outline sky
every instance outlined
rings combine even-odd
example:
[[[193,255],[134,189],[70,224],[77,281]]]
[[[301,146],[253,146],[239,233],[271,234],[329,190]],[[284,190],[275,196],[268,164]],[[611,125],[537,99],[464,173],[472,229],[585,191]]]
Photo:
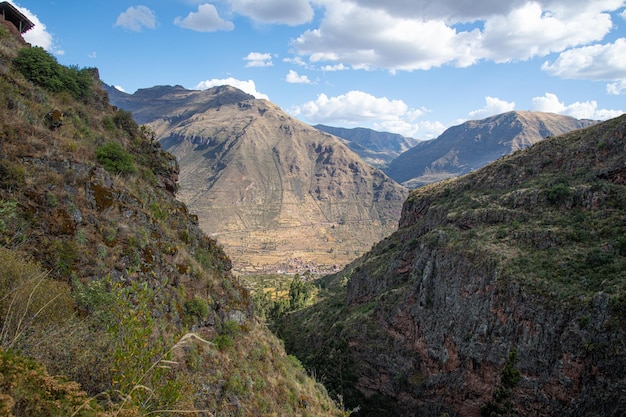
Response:
[[[102,81],[130,93],[157,85],[179,85],[192,90],[228,84],[275,103],[291,115],[307,123],[346,127],[366,127],[421,139],[432,139],[449,127],[513,110],[547,111],[580,118],[606,120],[626,112],[626,0],[216,0],[211,2],[192,0],[10,0],[37,25],[24,36],[27,41],[48,50],[61,64],[98,68]]]

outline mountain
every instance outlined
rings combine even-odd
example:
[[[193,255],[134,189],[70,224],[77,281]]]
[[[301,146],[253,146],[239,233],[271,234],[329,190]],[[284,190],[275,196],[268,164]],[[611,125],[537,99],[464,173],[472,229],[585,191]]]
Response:
[[[359,404],[362,410],[354,416],[416,416],[553,415],[618,416],[626,414],[626,214],[626,115],[537,143],[468,174],[413,190],[407,199],[397,231],[335,275],[324,278],[320,288],[325,298],[318,304],[298,312],[277,323],[277,332],[284,338],[287,350],[301,359],[312,374],[323,375],[330,390],[342,395],[349,407]]]
[[[197,218],[175,196],[179,168],[175,158],[134,121],[128,111],[113,109],[101,87],[97,70],[62,66],[42,48],[27,46],[18,36],[0,26],[0,276],[0,415],[18,417],[192,415],[344,415],[319,383],[310,378],[295,359],[286,354],[281,343],[255,315],[250,294],[231,273],[232,263],[221,247],[199,229]]]
[[[341,138],[346,145],[357,154],[366,162],[371,165],[380,169],[384,169],[390,162],[402,153],[415,146],[420,142],[419,140],[397,134],[386,132],[380,132],[370,129],[358,127],[359,128],[345,128],[333,127],[319,124],[312,126],[319,130]]]
[[[420,186],[467,173],[514,151],[528,147],[546,138],[589,126],[597,122],[589,120],[580,120],[570,117],[550,113],[519,111],[513,111],[480,120],[471,121],[449,128],[436,139],[422,142],[402,154],[390,163],[385,172],[395,180],[410,188],[415,188]]]
[[[407,191],[380,171],[366,164],[336,137],[321,132],[287,115],[277,106],[266,100],[258,100],[233,87],[224,86],[202,91],[192,91],[170,86],[139,90],[133,96],[111,90],[111,102],[132,112],[139,122],[148,125],[164,148],[176,156],[180,164],[179,197],[198,215],[201,226],[205,232],[215,236],[232,258],[238,271],[290,270],[324,268],[328,270],[347,263],[395,230]]]

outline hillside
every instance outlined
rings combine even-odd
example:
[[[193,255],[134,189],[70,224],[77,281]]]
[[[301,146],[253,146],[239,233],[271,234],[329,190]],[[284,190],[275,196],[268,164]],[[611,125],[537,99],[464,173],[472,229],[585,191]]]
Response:
[[[232,87],[224,86],[202,91],[192,91],[177,87],[160,86],[138,91],[132,95],[110,90],[113,103],[132,112],[139,121],[148,124],[164,148],[176,156],[180,164],[179,197],[198,215],[201,228],[217,239],[231,257],[238,272],[287,270],[293,272],[332,270],[347,263],[395,230],[407,191],[378,170],[366,164],[337,138],[319,131],[289,116],[271,102],[256,99]]]
[[[391,162],[385,172],[398,182],[410,188],[414,188],[441,180],[458,176],[480,168],[501,157],[539,142],[550,136],[554,136],[592,125],[594,121],[577,119],[567,116],[549,113],[518,111],[513,111],[481,120],[469,121],[448,129],[434,140],[421,142]]]
[[[318,124],[313,127],[319,130],[341,138],[347,146],[361,157],[364,161],[373,166],[380,169],[386,168],[388,164],[402,153],[417,145],[420,141],[419,140],[397,134],[386,132],[380,132],[370,129],[358,127],[359,128],[345,128],[335,127]]]
[[[335,275],[324,278],[325,300],[291,315],[276,326],[289,351],[299,357],[311,371],[326,378],[328,388],[343,395],[348,405],[361,404],[360,416],[441,416],[517,415],[620,416],[626,414],[626,246],[626,115],[621,117],[537,143],[471,173],[412,191],[403,209],[398,231]]]
[[[0,266],[0,414],[21,417],[189,415],[280,415],[285,416],[344,415],[329,398],[323,386],[308,377],[297,360],[286,355],[282,345],[256,317],[249,294],[230,273],[232,263],[220,246],[199,229],[197,217],[175,198],[178,163],[125,111],[111,107],[95,70],[61,66],[44,49],[27,47],[19,36],[0,26]]]

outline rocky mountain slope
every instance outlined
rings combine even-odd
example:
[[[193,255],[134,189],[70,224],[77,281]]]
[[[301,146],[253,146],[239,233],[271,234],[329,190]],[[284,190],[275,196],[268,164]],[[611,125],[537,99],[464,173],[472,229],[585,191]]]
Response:
[[[337,138],[319,131],[290,117],[275,105],[265,100],[258,100],[233,87],[223,86],[204,91],[191,91],[178,87],[156,87],[139,91],[132,95],[111,91],[112,102],[133,112],[138,121],[149,125],[165,149],[176,155],[180,164],[179,196],[197,214],[203,231],[215,236],[232,258],[238,271],[249,271],[324,267],[328,270],[348,262],[395,229],[407,191],[378,170],[366,164]]]
[[[0,415],[15,416],[135,416],[185,414],[192,415],[343,415],[319,384],[308,377],[298,362],[285,354],[280,341],[255,317],[249,294],[230,273],[232,263],[219,245],[200,230],[197,218],[175,196],[178,167],[175,157],[165,151],[132,118],[131,113],[111,107],[94,69],[63,68],[44,49],[25,46],[20,36],[0,28]]]
[[[380,169],[386,168],[388,164],[402,153],[417,145],[420,141],[416,139],[388,132],[379,132],[371,129],[363,128],[345,128],[335,127],[318,124],[319,125],[312,126],[319,130],[336,136],[342,139],[347,146],[361,157],[364,161],[373,166]]]
[[[420,186],[467,173],[514,151],[528,147],[550,136],[554,136],[591,125],[596,122],[588,120],[579,120],[571,117],[548,113],[520,111],[514,111],[479,120],[471,121],[449,128],[436,139],[422,142],[413,148],[405,152],[389,164],[385,172],[395,180],[410,188],[415,188]]]
[[[317,375],[322,375],[335,393],[343,394],[349,406],[362,405],[358,416],[441,416],[517,415],[618,416],[626,414],[626,130],[626,116],[545,140],[464,176],[413,190],[403,208],[399,230],[336,275],[325,278],[326,300],[277,324],[289,351],[297,355]]]

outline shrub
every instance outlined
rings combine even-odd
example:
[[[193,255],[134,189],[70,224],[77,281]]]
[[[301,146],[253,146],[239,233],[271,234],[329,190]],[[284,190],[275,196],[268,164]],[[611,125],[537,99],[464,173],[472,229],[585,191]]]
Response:
[[[40,47],[33,47],[20,49],[14,61],[14,65],[20,73],[30,81],[54,93],[66,91],[70,93],[74,98],[85,98],[90,96],[93,83],[93,78],[87,69],[80,69],[74,66],[68,67],[59,64],[53,56]]]
[[[134,160],[131,154],[127,151],[117,142],[109,142],[96,149],[96,158],[98,162],[102,164],[107,171],[120,174],[131,174],[136,172],[137,170],[134,164]]]
[[[77,383],[67,381],[60,377],[53,377],[48,374],[43,366],[33,361],[16,355],[13,351],[0,351],[0,411],[1,415],[24,416],[36,415],[45,417],[62,416],[104,416],[95,400],[89,399],[86,394]]]
[[[128,133],[132,137],[138,135],[139,129],[138,125],[133,118],[132,113],[123,109],[119,109],[114,116],[113,120],[116,126],[121,129]]]
[[[194,318],[201,319],[199,320],[205,319],[208,315],[209,311],[209,307],[208,303],[204,300],[197,297],[194,298],[185,302],[184,306],[184,310],[185,314]]]
[[[558,183],[550,188],[547,193],[548,201],[554,205],[560,205],[564,203],[566,199],[570,197],[571,193],[570,189],[567,185],[562,183]]]

